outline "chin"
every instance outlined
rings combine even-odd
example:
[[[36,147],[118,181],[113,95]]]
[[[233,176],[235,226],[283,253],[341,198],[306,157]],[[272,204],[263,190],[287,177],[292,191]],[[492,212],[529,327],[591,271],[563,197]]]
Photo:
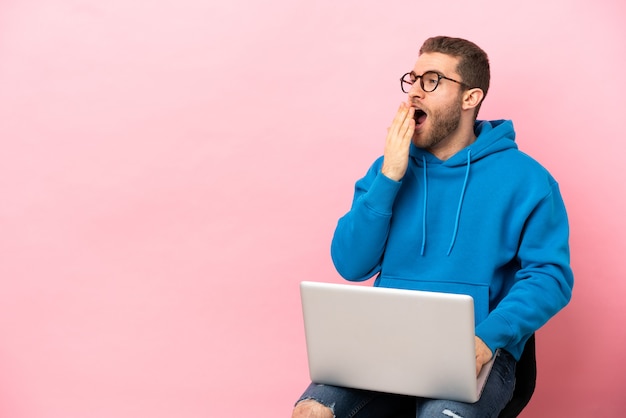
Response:
[[[412,142],[416,147],[421,148],[428,148],[430,144],[429,143],[429,139],[427,135],[422,131],[418,133],[414,134],[412,138]]]

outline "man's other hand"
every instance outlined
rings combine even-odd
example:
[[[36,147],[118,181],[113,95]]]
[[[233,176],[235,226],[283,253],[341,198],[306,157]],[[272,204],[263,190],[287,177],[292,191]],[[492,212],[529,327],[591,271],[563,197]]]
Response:
[[[486,363],[490,361],[493,355],[492,351],[489,348],[480,338],[476,336],[475,339],[476,363],[476,375],[478,376],[482,368]]]

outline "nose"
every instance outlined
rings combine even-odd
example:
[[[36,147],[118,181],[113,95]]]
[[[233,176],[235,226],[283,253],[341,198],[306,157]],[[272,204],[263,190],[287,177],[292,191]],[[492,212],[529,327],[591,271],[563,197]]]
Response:
[[[421,85],[419,81],[417,81],[412,84],[410,89],[408,93],[407,92],[410,102],[414,98],[422,98],[425,92],[424,91],[421,87]]]

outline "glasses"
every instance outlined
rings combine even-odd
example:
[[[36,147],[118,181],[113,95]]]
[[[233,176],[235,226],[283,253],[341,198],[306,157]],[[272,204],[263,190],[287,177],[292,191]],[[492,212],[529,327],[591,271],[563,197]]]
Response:
[[[404,93],[409,93],[410,90],[413,84],[419,79],[421,88],[426,92],[432,92],[437,88],[442,78],[459,84],[467,88],[469,88],[468,84],[443,76],[443,75],[433,71],[429,71],[419,76],[414,74],[412,71],[405,74],[400,78],[401,88]]]

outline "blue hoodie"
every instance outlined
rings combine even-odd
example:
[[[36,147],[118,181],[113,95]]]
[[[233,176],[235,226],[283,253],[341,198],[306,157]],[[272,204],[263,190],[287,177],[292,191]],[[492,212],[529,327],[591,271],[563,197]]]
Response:
[[[349,281],[362,281],[377,275],[374,286],[468,294],[474,298],[476,333],[494,353],[497,348],[506,349],[518,360],[528,338],[570,301],[574,278],[569,263],[569,230],[566,211],[556,181],[542,166],[517,148],[512,121],[493,121],[477,121],[475,125],[476,141],[444,162],[425,150],[411,145],[408,171],[399,183],[381,174],[382,157],[375,162],[365,176],[357,182],[351,210],[338,221],[331,247],[332,258],[338,272]]]

